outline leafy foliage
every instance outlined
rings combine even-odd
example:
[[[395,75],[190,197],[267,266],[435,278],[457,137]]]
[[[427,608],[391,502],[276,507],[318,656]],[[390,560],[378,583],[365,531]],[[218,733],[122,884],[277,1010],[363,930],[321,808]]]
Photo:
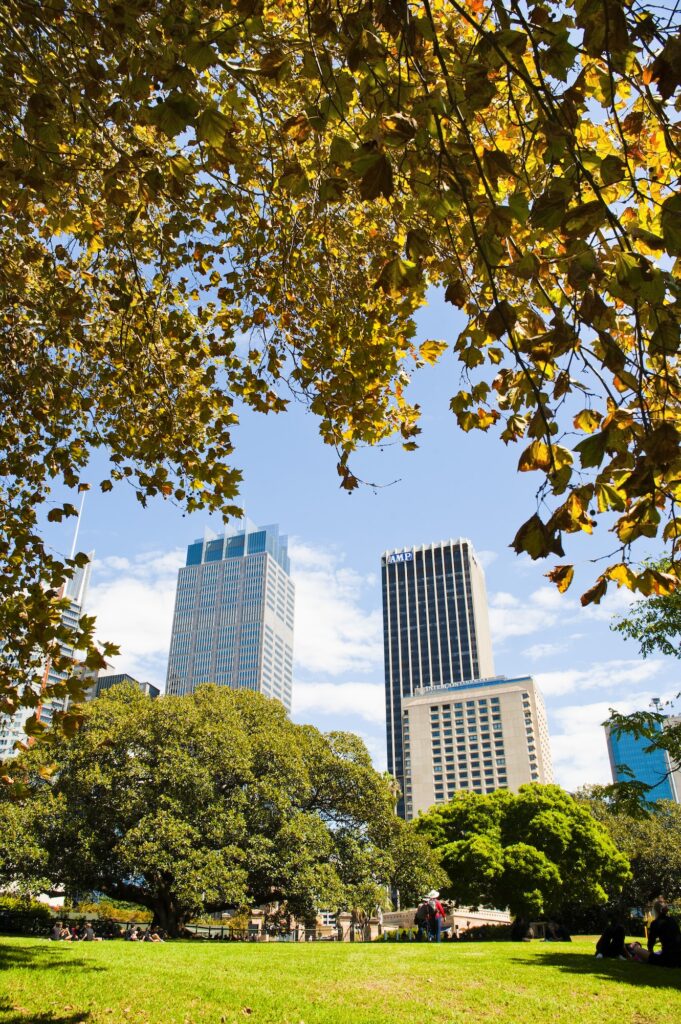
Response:
[[[588,806],[591,812],[607,830],[615,846],[628,858],[631,868],[631,876],[620,893],[611,902],[624,912],[632,908],[647,909],[660,893],[673,902],[681,901],[681,806],[670,801],[657,801],[643,813],[637,808],[635,813],[629,813],[611,799],[606,789],[591,786],[591,789],[578,793],[577,798]]]
[[[0,836],[21,823],[16,843],[28,852],[8,858],[0,845],[0,871],[6,880],[31,880],[33,869],[29,854],[35,845],[41,849],[41,871],[65,887],[67,895],[95,891],[151,908],[158,923],[175,935],[192,915],[228,907],[286,901],[291,912],[312,918],[319,907],[371,909],[386,899],[386,886],[397,884],[407,901],[438,880],[438,868],[424,840],[395,815],[392,794],[383,777],[373,769],[366,748],[357,737],[343,733],[320,734],[315,728],[290,723],[281,704],[255,693],[206,686],[189,696],[149,701],[133,687],[120,686],[86,707],[83,727],[75,737],[52,744],[50,738],[21,757],[15,767],[22,795],[18,803],[7,790],[0,806]],[[41,776],[41,767],[52,758],[57,768],[47,783]]]
[[[672,657],[681,657],[681,595],[675,591],[663,596],[653,596],[636,601],[627,613],[614,621],[611,628],[625,637],[636,641],[644,658],[656,652]],[[670,569],[668,560],[649,563],[650,567],[666,572]]]
[[[539,474],[538,508],[518,530],[512,546],[534,558],[562,555],[562,534],[592,530],[602,516],[623,550],[581,599],[599,602],[611,582],[661,596],[674,590],[677,572],[632,571],[627,550],[637,538],[662,536],[676,566],[679,463],[679,267],[681,223],[679,136],[676,120],[679,38],[674,22],[627,0],[509,0],[119,0],[47,0],[39,5],[3,0],[0,58],[1,420],[0,433],[0,634],[12,655],[1,684],[5,711],[35,696],[41,652],[58,661],[61,653],[56,598],[72,566],[45,549],[36,519],[55,485],[86,489],[90,452],[103,446],[112,460],[102,491],[125,479],[143,504],[157,496],[230,516],[239,487],[230,434],[239,401],[261,412],[281,412],[293,393],[318,415],[322,439],[337,449],[341,487],[358,486],[348,460],[356,446],[397,434],[408,449],[416,443],[418,411],[404,397],[410,369],[437,359],[445,344],[435,339],[415,347],[413,314],[435,285],[466,319],[452,346],[463,376],[451,406],[463,431],[498,429],[504,443],[523,443],[518,470]],[[66,645],[98,658],[88,627]],[[76,512],[70,503],[51,506],[47,517],[58,521]],[[564,565],[555,580],[563,590],[571,581]]]
[[[508,907],[514,915],[526,919],[559,912],[565,904],[599,905],[618,892],[629,876],[627,858],[618,851],[604,828],[568,794],[553,785],[530,784],[521,787],[517,795],[500,789],[489,795],[460,793],[447,805],[433,809],[418,820],[417,827],[435,846],[450,880],[446,893],[459,904]]]

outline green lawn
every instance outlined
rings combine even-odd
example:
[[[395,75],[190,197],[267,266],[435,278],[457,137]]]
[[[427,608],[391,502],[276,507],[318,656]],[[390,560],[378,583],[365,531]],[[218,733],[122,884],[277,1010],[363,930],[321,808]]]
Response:
[[[242,1024],[247,1017],[255,1024],[395,1024],[402,1022],[446,1024],[659,1024],[660,1019],[673,1024],[681,1021],[681,971],[657,969],[616,961],[595,961],[592,941],[579,939],[569,945],[486,943],[428,945],[406,944],[347,945],[343,944],[130,944],[119,942],[71,945],[40,940],[5,938],[0,939],[0,1024],[215,1024]]]

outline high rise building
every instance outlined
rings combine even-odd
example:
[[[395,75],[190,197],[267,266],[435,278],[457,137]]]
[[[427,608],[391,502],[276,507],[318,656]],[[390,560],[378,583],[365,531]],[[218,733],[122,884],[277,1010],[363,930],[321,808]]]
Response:
[[[82,568],[76,569],[72,578],[65,584],[63,596],[67,598],[69,603],[62,613],[62,621],[71,628],[76,628],[83,611],[88,589],[94,552],[89,552],[87,564]],[[24,727],[28,718],[35,713],[35,708],[21,708],[13,715],[0,715],[0,761],[15,755],[15,743],[26,741]],[[66,710],[69,698],[66,696],[58,698],[54,696],[40,705],[40,721],[48,727],[51,723],[55,712]],[[57,673],[49,659],[43,667],[43,685],[53,685],[61,681],[64,677],[63,673]],[[72,658],[75,651],[63,647],[63,652]]]
[[[279,699],[290,712],[292,687],[294,610],[294,585],[291,579],[287,538],[279,535],[278,526],[256,527],[248,522],[242,529],[227,531],[222,537],[208,536],[189,545],[186,564],[179,571],[166,686],[167,693],[173,695],[190,693],[203,682],[211,682],[237,689],[251,689]]]
[[[382,574],[388,769],[403,787],[402,754],[402,701],[424,688],[452,684],[494,675],[484,573],[469,540],[461,539],[385,552],[382,557]]]
[[[646,784],[651,787],[646,797],[647,801],[652,803],[661,800],[681,801],[681,771],[670,759],[668,752],[663,749],[648,750],[651,741],[647,738],[637,737],[630,733],[623,733],[618,736],[606,725],[605,732],[612,775],[614,783],[634,781]],[[664,722],[655,724],[655,731],[659,732],[671,726],[678,726],[681,721],[681,716],[666,716]]]
[[[404,814],[408,820],[435,804],[450,800],[458,790],[488,793],[500,788],[516,791],[521,784],[530,782],[551,783],[553,778],[548,729],[543,697],[530,676],[511,679],[502,677],[422,688],[402,700],[402,727]]]

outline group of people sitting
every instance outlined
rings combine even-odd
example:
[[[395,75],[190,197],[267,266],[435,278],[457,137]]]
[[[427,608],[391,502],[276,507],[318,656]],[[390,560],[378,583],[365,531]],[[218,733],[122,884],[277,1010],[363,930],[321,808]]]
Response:
[[[69,926],[57,920],[51,929],[50,938],[53,941],[65,941],[69,942],[82,941],[102,941],[101,937],[96,935],[91,923],[87,922],[79,926],[75,925]]]
[[[137,942],[149,942],[162,943],[164,940],[158,927],[154,926],[150,926],[145,929],[129,924],[123,937],[126,941]]]
[[[99,942],[103,940],[103,935],[96,934],[92,922],[86,922],[79,925],[74,924],[70,926],[58,920],[53,926],[50,933],[50,940],[73,942],[80,941]],[[160,928],[151,925],[144,927],[129,923],[124,931],[116,925],[114,931],[109,930],[106,935],[107,938],[122,938],[127,941],[160,943],[165,940]]]
[[[612,918],[596,946],[596,958],[618,958],[622,960],[644,963],[653,966],[681,968],[681,930],[675,918],[670,915],[668,903],[660,896],[653,904],[653,919],[648,930],[646,949],[639,940],[626,944],[624,926],[617,918]],[[655,948],[659,941],[660,947],[659,952]]]

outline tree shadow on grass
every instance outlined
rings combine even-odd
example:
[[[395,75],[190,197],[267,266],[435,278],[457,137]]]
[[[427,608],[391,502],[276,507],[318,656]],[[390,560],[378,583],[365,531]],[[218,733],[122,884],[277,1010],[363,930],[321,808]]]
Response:
[[[570,952],[561,952],[541,949],[537,959],[514,958],[516,963],[528,966],[542,965],[556,968],[562,972],[581,975],[588,975],[601,980],[653,988],[671,988],[678,989],[681,985],[681,969],[651,967],[647,964],[609,959],[596,959],[592,953]]]
[[[103,966],[89,963],[77,955],[75,950],[71,956],[60,948],[58,952],[48,946],[25,946],[0,944],[0,972],[13,968],[29,967],[44,970],[55,968],[59,968],[63,970],[75,970],[79,973],[106,970]]]
[[[89,1011],[59,1012],[50,1011],[37,1014],[30,1012],[19,1005],[3,1002],[0,1006],[0,1024],[85,1024],[92,1019]]]

